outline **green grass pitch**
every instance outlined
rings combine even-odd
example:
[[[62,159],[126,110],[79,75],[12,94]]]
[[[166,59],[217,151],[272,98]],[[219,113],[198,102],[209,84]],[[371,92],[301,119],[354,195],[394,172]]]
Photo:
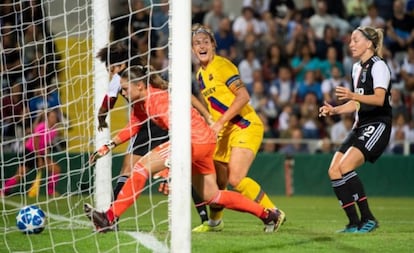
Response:
[[[248,214],[226,210],[224,216],[225,228],[223,232],[207,233],[192,233],[192,252],[208,253],[253,252],[298,252],[302,253],[309,252],[327,253],[344,252],[360,252],[364,253],[379,252],[414,252],[414,198],[385,198],[373,197],[369,198],[370,206],[380,223],[380,228],[370,234],[336,234],[336,230],[343,228],[347,221],[344,214],[334,196],[328,197],[295,196],[291,197],[272,196],[272,200],[287,213],[287,221],[277,233],[262,233],[263,226],[260,220]],[[53,217],[48,217],[50,223],[40,235],[25,235],[18,231],[15,225],[15,214],[7,210],[17,207],[10,206],[10,202],[17,203],[22,203],[20,197],[7,197],[2,200],[2,218],[0,222],[0,252],[152,252],[151,248],[128,235],[124,231],[138,231],[157,237],[161,244],[169,239],[168,229],[166,220],[167,214],[167,206],[165,202],[157,206],[154,212],[144,212],[150,207],[150,199],[144,195],[139,199],[138,204],[131,208],[121,219],[120,227],[121,231],[117,233],[112,232],[104,234],[93,233],[87,220],[82,213],[82,204],[89,199],[84,196],[79,196],[50,202],[46,207],[40,199],[40,206]],[[192,226],[199,225],[199,219],[192,207],[193,212],[192,221]],[[76,222],[69,220],[53,220],[56,215],[60,217],[76,217]],[[167,198],[156,194],[151,203],[156,203]],[[135,211],[141,213],[138,218],[134,215]]]

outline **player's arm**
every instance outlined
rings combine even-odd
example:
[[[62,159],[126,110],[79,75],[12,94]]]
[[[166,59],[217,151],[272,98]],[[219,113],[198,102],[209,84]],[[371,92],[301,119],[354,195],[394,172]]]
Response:
[[[249,103],[250,97],[250,96],[246,88],[243,83],[240,79],[236,79],[228,86],[230,90],[234,93],[235,97],[235,98],[231,104],[226,112],[219,118],[215,124],[216,125],[217,124],[221,125],[220,130],[222,126],[223,126],[229,121],[237,115],[238,115],[244,106]]]
[[[98,130],[101,131],[102,131],[103,128],[107,128],[108,126],[106,122],[106,117],[109,110],[113,108],[117,100],[117,97],[110,97],[107,95],[106,94],[99,109],[98,116],[98,123],[99,121]]]
[[[93,163],[98,159],[106,155],[107,154],[114,148],[130,139],[133,136],[138,133],[138,132],[140,128],[140,122],[137,117],[135,117],[132,113],[130,121],[127,126],[122,129],[118,134],[109,141],[103,145],[94,152],[89,159],[90,162]]]
[[[359,102],[352,100],[350,100],[344,104],[336,106],[332,106],[332,105],[325,101],[323,107],[322,105],[319,109],[319,117],[323,117],[341,114],[351,113],[356,111],[359,110],[360,104],[359,106]]]
[[[194,108],[201,114],[209,125],[212,125],[214,122],[212,117],[207,109],[204,105],[196,96],[192,95],[191,96],[191,103]]]

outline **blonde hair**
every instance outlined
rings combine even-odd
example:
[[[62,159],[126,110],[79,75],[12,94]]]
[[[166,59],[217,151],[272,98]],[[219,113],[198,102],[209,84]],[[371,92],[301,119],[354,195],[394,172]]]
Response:
[[[358,27],[356,30],[360,31],[366,39],[370,40],[372,42],[374,53],[380,57],[383,57],[383,43],[384,33],[383,29],[379,28],[375,28],[368,26],[364,26],[366,27]]]
[[[202,33],[207,34],[210,38],[211,41],[215,48],[217,47],[217,44],[215,39],[214,34],[208,27],[198,23],[197,23],[192,26],[192,37],[196,35],[197,34]]]

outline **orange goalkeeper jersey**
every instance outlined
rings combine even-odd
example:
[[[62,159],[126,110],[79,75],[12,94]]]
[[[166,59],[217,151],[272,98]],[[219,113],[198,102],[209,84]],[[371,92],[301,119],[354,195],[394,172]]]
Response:
[[[143,101],[138,102],[133,105],[131,113],[130,121],[126,127],[119,132],[118,136],[124,141],[138,133],[143,123],[149,118],[155,123],[163,129],[168,130],[169,128],[169,96],[168,92],[169,91],[151,87],[149,84],[147,98]],[[195,144],[201,144],[216,143],[216,138],[215,134],[202,117],[197,110],[191,107],[191,142]],[[180,113],[179,111],[174,113]]]

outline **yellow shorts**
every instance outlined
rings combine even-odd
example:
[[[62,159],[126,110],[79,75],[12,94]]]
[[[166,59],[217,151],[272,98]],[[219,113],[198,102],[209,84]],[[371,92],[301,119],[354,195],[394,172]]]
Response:
[[[241,130],[238,126],[233,126],[231,130],[227,131],[222,135],[218,137],[215,154],[214,155],[214,160],[227,163],[229,162],[232,148],[235,147],[246,148],[252,150],[256,154],[260,147],[263,139],[264,129],[262,124],[253,123],[246,128]]]

